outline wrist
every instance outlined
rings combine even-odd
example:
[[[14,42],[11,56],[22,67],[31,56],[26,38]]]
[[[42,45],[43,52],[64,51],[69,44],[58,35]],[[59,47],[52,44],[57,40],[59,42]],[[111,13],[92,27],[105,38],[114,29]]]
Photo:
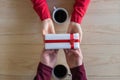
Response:
[[[51,18],[47,18],[42,21],[43,22],[52,22],[52,19]]]
[[[47,62],[45,58],[44,60],[41,60],[41,63],[51,68],[52,68],[56,65],[55,64],[48,61]]]
[[[70,25],[75,26],[77,26],[81,27],[81,24],[73,21],[72,22],[71,20]]]
[[[82,65],[84,63],[81,61],[79,61],[73,64],[70,64],[69,67],[72,68],[77,67]]]

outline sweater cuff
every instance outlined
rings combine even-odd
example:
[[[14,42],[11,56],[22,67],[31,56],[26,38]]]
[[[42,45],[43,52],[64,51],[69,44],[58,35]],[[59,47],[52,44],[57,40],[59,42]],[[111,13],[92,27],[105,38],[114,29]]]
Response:
[[[38,66],[36,78],[35,76],[35,80],[50,80],[52,73],[52,68],[40,62]]]
[[[42,69],[45,71],[50,72],[52,72],[52,68],[40,62],[38,66],[38,71]]]
[[[72,79],[75,80],[87,80],[86,74],[84,66],[84,64],[81,65],[77,67],[71,68],[70,70],[72,74]]]
[[[71,21],[74,22],[81,24],[82,20],[82,18],[79,14],[75,13],[73,13],[71,17]]]
[[[32,0],[33,6],[34,9],[39,16],[42,21],[48,18],[51,18],[50,12],[47,4],[46,0]]]
[[[87,10],[90,0],[75,0],[75,3],[73,8],[73,12],[71,17],[71,21],[75,22],[80,23],[82,22],[82,18],[83,18]]]

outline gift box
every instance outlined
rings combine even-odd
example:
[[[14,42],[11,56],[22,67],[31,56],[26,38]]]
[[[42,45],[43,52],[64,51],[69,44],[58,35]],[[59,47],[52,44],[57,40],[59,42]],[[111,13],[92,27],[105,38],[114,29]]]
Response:
[[[45,42],[45,49],[76,49],[80,47],[79,42],[80,42],[79,38],[79,34],[77,33],[73,33],[75,34],[49,34],[45,35],[45,39],[44,44]]]

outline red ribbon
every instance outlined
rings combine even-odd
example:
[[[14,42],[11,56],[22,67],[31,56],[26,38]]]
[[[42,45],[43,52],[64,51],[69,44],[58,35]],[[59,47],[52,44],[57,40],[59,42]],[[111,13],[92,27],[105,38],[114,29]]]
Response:
[[[69,42],[71,46],[71,49],[74,49],[74,42],[80,42],[80,40],[78,39],[74,39],[74,35],[72,34],[70,34],[70,40],[46,40],[43,42],[48,43],[58,43]]]
[[[72,34],[70,34],[70,39],[71,49],[74,49],[74,35]]]

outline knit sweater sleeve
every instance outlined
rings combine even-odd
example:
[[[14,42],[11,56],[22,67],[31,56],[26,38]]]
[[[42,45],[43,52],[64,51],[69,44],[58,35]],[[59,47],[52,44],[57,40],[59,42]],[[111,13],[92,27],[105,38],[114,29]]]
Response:
[[[36,12],[39,16],[42,21],[45,19],[50,18],[51,18],[50,13],[46,0],[31,0],[33,4],[33,7]]]
[[[40,63],[39,63],[36,76],[35,76],[34,80],[50,80],[51,78],[52,72],[52,68],[49,68],[51,67],[44,65],[46,64]]]
[[[85,70],[84,65],[80,65],[82,66],[75,67],[70,69],[70,70],[72,74],[72,80],[87,80],[86,74]]]
[[[90,2],[90,0],[75,0],[75,5],[74,3],[73,11],[71,17],[71,21],[79,23],[81,23],[83,18],[85,14],[87,9]]]

